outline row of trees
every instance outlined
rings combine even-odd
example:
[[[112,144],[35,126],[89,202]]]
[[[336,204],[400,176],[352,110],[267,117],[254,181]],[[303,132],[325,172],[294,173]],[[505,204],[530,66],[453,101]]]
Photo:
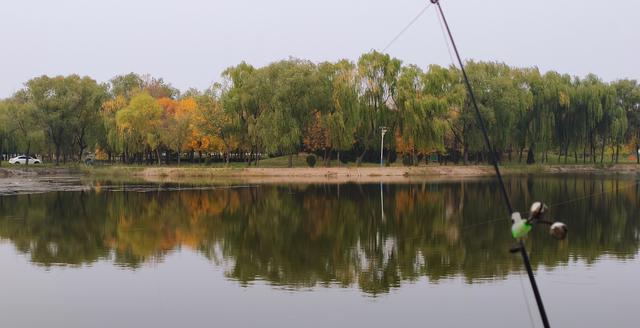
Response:
[[[243,63],[227,69],[222,76],[223,82],[203,91],[192,89],[182,93],[161,79],[131,74],[116,77],[104,85],[88,77],[39,77],[26,82],[25,88],[0,104],[0,152],[44,154],[56,162],[81,159],[85,151],[97,151],[110,160],[155,163],[178,161],[186,154],[226,161],[241,160],[257,165],[262,155],[289,155],[289,160],[300,151],[315,152],[323,157],[326,166],[335,158],[339,162],[375,160],[380,150],[380,128],[386,127],[392,134],[382,142],[389,163],[400,153],[405,164],[417,165],[425,156],[437,154],[441,160],[467,163],[488,158],[459,70],[432,65],[425,71],[414,65],[404,65],[398,59],[374,51],[361,56],[357,62],[345,61],[317,63],[290,58],[259,68]],[[487,123],[496,152],[501,161],[547,162],[551,153],[566,161],[603,162],[607,152],[616,163],[622,154],[636,154],[640,148],[640,84],[628,79],[607,83],[593,75],[580,78],[553,72],[542,73],[536,68],[515,68],[502,63],[470,61],[467,66],[481,111]]]

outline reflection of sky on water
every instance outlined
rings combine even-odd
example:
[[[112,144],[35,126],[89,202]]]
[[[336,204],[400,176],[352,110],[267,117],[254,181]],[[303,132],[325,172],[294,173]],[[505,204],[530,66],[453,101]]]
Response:
[[[488,281],[478,284],[468,284],[464,278],[454,277],[430,283],[424,278],[374,298],[362,293],[358,288],[330,288],[316,287],[299,290],[283,289],[260,280],[243,288],[225,278],[222,270],[195,252],[186,249],[167,256],[162,263],[146,264],[137,270],[121,270],[104,260],[81,268],[55,267],[45,270],[31,265],[26,257],[18,255],[9,243],[3,242],[0,246],[0,258],[4,262],[0,274],[0,313],[3,327],[200,327],[204,326],[239,327],[411,327],[419,326],[440,327],[529,327],[529,322],[518,274],[510,274],[506,280]],[[630,260],[623,262],[610,258],[604,258],[590,265],[578,260],[549,271],[542,268],[536,273],[552,324],[559,327],[635,327],[636,298],[640,290],[636,276],[640,269],[640,260]],[[538,319],[524,273],[522,278],[536,324]]]

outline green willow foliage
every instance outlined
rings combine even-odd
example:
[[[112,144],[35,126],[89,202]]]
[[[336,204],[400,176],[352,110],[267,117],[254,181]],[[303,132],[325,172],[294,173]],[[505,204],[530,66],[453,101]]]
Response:
[[[440,160],[466,163],[485,161],[488,156],[458,68],[432,65],[425,70],[414,65],[405,65],[398,59],[374,51],[362,55],[356,63],[346,60],[316,64],[306,60],[288,59],[257,68],[243,62],[226,70],[222,75],[223,82],[206,91],[190,90],[182,94],[162,80],[132,73],[115,77],[104,86],[87,77],[39,77],[26,82],[25,88],[0,104],[0,153],[35,153],[47,155],[52,160],[81,159],[84,150],[100,150],[126,162],[143,161],[158,163],[174,151],[192,154],[196,152],[217,154],[219,160],[241,160],[258,165],[258,158],[266,156],[292,155],[302,151],[313,152],[323,157],[324,166],[332,161],[377,161],[381,143],[379,130],[384,126],[390,131],[382,144],[388,161],[404,155],[403,162],[416,165],[424,158],[437,155]],[[637,81],[625,79],[607,83],[592,74],[582,78],[551,72],[544,73],[535,68],[519,68],[496,62],[470,62],[467,69],[497,154],[501,161],[548,162],[550,154],[558,156],[557,161],[594,163],[607,161],[618,162],[621,156],[635,155],[640,148],[640,86]],[[192,98],[199,105],[197,118],[186,118],[184,131],[201,130],[198,141],[176,145],[171,143],[189,136],[175,137],[165,118],[172,110],[152,103],[164,99],[178,100]],[[131,103],[145,93],[147,106]]]

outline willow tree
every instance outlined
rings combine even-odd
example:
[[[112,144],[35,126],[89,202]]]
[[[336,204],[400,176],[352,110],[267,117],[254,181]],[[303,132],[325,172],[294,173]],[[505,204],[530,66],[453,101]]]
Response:
[[[600,96],[600,100],[603,112],[601,120],[596,125],[596,131],[600,148],[600,162],[603,163],[605,150],[608,143],[615,145],[626,131],[627,125],[626,115],[618,102],[616,98],[616,91],[614,87],[604,84],[606,85],[601,86]]]
[[[303,132],[310,121],[312,106],[311,90],[313,89],[313,83],[314,65],[310,62],[292,59],[271,64],[263,69],[270,83],[270,93],[264,93],[260,96],[270,98],[267,110],[260,116],[256,125],[265,151],[272,154],[276,153],[288,155],[288,166],[292,167],[293,156],[301,149]]]
[[[445,139],[449,131],[451,131],[451,112],[459,108],[463,105],[466,94],[466,90],[460,80],[460,75],[458,71],[454,69],[449,69],[435,65],[431,65],[426,73],[422,76],[423,112],[422,116],[423,120],[423,135],[416,140],[416,146],[420,149],[427,151],[436,151],[440,153],[445,152]]]
[[[327,127],[332,148],[337,151],[338,166],[341,164],[340,153],[351,149],[354,141],[354,136],[359,119],[357,115],[361,105],[358,98],[358,92],[357,85],[358,79],[356,67],[354,64],[346,60],[342,60],[335,65],[335,75],[332,85],[333,90],[331,97],[333,104],[332,109],[325,117],[325,123]]]
[[[9,110],[9,100],[0,100],[0,167],[4,158],[5,150],[7,146],[8,141],[13,132],[10,125]]]
[[[243,62],[236,66],[227,68],[222,75],[224,80],[221,101],[223,107],[228,114],[230,119],[231,125],[229,129],[236,137],[239,143],[240,152],[244,153],[258,148],[259,138],[255,126],[257,121],[265,107],[264,101],[261,102],[259,89],[260,85],[265,83],[260,83],[259,71],[249,64]],[[252,162],[249,157],[249,164]]]
[[[133,73],[129,73],[124,75],[118,75],[112,78],[109,82],[109,91],[112,97],[115,98],[119,96],[126,98],[127,100],[130,99],[138,93],[144,88],[144,82],[142,78],[137,74]]]
[[[18,92],[12,97],[4,102],[5,109],[3,112],[6,119],[4,129],[11,132],[14,136],[14,141],[18,149],[22,152],[29,158],[33,150],[42,150],[42,145],[44,138],[43,132],[39,127],[39,123],[37,117],[36,107],[29,102],[28,93],[23,90]],[[30,164],[27,158],[26,164]]]
[[[618,163],[619,159],[620,150],[620,146],[625,142],[625,136],[627,132],[628,128],[628,121],[626,113],[623,107],[619,105],[613,107],[609,114],[610,120],[609,133],[609,137],[611,141],[612,151],[612,162]],[[601,162],[603,161],[604,155],[604,149],[602,155]]]
[[[533,103],[525,118],[526,124],[522,127],[527,130],[527,140],[526,145],[528,148],[527,163],[531,164],[535,162],[535,155],[538,148],[541,152],[541,158],[542,162],[548,161],[548,152],[555,146],[562,149],[561,143],[568,148],[568,138],[566,129],[563,126],[567,117],[569,102],[569,89],[568,91],[569,80],[568,76],[561,76],[554,72],[549,72],[542,76],[536,67],[535,69],[518,70],[524,72],[523,80],[533,99]],[[561,127],[556,129],[556,123]]]
[[[222,106],[219,96],[220,86],[216,84],[210,89],[200,94],[194,95],[195,99],[198,103],[197,110],[194,116],[194,128],[198,133],[211,139],[210,143],[215,149],[217,144],[222,146],[218,149],[223,151],[225,163],[228,164],[230,159],[232,149],[238,145],[234,136],[234,123],[232,120],[233,116],[229,114],[228,110]]]
[[[530,92],[522,85],[521,81],[510,67],[502,63],[486,62],[475,62],[471,61],[466,65],[470,81],[473,86],[477,104],[484,120],[498,158],[516,142],[514,138],[517,124],[517,119],[522,116],[521,112],[527,109],[531,101]],[[465,162],[470,151],[477,153],[476,161],[483,157],[482,153],[492,151],[486,148],[482,140],[482,136],[475,119],[475,112],[470,101],[467,97],[459,117],[461,127],[459,129],[464,141],[464,152]]]
[[[186,149],[194,134],[194,118],[198,110],[196,101],[192,98],[184,98],[179,100],[175,100],[168,98],[162,98],[157,102],[163,107],[162,127],[160,137],[160,143],[177,153],[178,161],[178,165],[180,165],[182,151]],[[156,147],[158,164],[160,164],[160,158],[159,147]]]
[[[52,78],[45,76],[32,79],[26,83],[29,102],[35,106],[37,121],[41,124],[43,129],[47,132],[49,139],[54,145],[55,149],[55,162],[58,166],[63,150],[66,152],[70,147],[70,135],[69,122],[72,118],[72,111],[79,100],[79,95],[71,88],[69,88],[63,76],[59,76]]]
[[[107,91],[105,86],[99,84],[94,80],[88,77],[81,77],[73,75],[66,78],[67,82],[68,88],[73,88],[78,95],[79,99],[75,104],[71,118],[67,120],[73,142],[78,152],[78,161],[82,158],[84,151],[88,148],[93,151],[104,133],[100,111],[102,104],[107,98]]]
[[[395,103],[399,116],[397,131],[392,131],[400,138],[401,152],[411,154],[411,160],[412,164],[417,164],[417,153],[416,140],[422,137],[422,128],[425,124],[429,124],[423,116],[423,94],[422,77],[423,73],[421,69],[414,65],[402,67],[398,80]]]
[[[116,122],[118,130],[129,146],[129,150],[139,156],[138,160],[141,161],[143,153],[148,155],[151,151],[157,151],[161,141],[161,131],[163,111],[157,100],[147,93],[143,92],[133,97],[127,107],[117,112],[116,117]]]
[[[623,140],[629,143],[629,146],[635,150],[636,160],[639,165],[640,163],[640,84],[635,80],[624,79],[613,82],[612,85],[616,92],[617,103],[624,112],[627,118],[628,127]]]
[[[576,78],[571,104],[573,108],[572,112],[574,119],[577,124],[576,129],[577,130],[575,144],[582,147],[583,162],[587,162],[587,149],[594,163],[596,159],[595,151],[596,147],[597,127],[604,115],[602,99],[601,98],[603,91],[603,83],[594,75],[591,74],[581,80]]]
[[[324,166],[330,166],[332,147],[331,138],[330,140],[327,118],[334,110],[333,94],[334,86],[334,81],[336,77],[336,64],[329,62],[324,62],[317,65],[313,71],[310,94],[310,120],[303,132],[303,146],[306,151],[315,152],[321,152]]]
[[[545,136],[551,137],[551,140],[546,140],[545,147],[555,147],[558,151],[558,161],[564,154],[566,163],[569,154],[569,150],[572,140],[576,140],[575,135],[576,131],[572,128],[575,124],[571,109],[572,82],[570,75],[561,75],[552,71],[542,75],[544,91],[542,95],[546,107],[553,120],[553,123],[546,122],[547,117],[541,120],[548,124],[539,124],[542,128],[552,126],[552,132],[549,136],[545,129]]]
[[[360,110],[358,116],[360,119],[356,131],[356,138],[362,150],[357,160],[357,164],[360,165],[367,151],[372,148],[377,150],[379,128],[383,126],[388,127],[390,131],[394,131],[397,123],[396,108],[394,101],[396,94],[397,83],[401,68],[401,61],[391,57],[387,54],[383,54],[376,51],[373,51],[361,56],[358,61],[358,67],[361,103]]]
[[[340,153],[352,149],[355,129],[358,120],[357,113],[359,104],[357,84],[357,72],[354,64],[347,60],[342,60],[336,63],[325,62],[318,65],[315,74],[312,99],[312,108],[317,112],[315,122],[313,122],[315,144],[320,146],[324,151],[325,166],[330,166],[331,150],[337,153],[338,165],[340,165]]]
[[[101,107],[100,114],[102,121],[104,134],[99,145],[102,150],[106,152],[110,162],[115,154],[119,153],[124,154],[128,153],[126,139],[119,133],[116,118],[117,112],[128,106],[128,100],[123,95],[119,95],[114,98],[104,101]],[[121,160],[125,160],[124,155]]]
[[[462,106],[456,108],[452,108],[449,117],[449,122],[450,128],[461,148],[462,157],[464,166],[468,163],[470,152],[484,149],[484,144],[479,130],[477,124],[477,120],[469,97],[465,97]],[[484,72],[481,65],[472,61],[466,62],[466,69],[475,92],[482,90],[488,90],[481,83],[486,80]],[[489,114],[493,115],[482,103],[478,103],[479,108],[486,122],[489,118]]]

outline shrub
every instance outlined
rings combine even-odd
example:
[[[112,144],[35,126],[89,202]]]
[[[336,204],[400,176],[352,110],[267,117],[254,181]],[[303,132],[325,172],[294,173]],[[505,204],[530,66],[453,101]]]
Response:
[[[390,164],[394,163],[396,162],[398,158],[398,154],[394,151],[391,151],[390,156],[388,156],[388,158],[387,162]]]
[[[310,167],[314,167],[316,164],[316,156],[314,155],[308,155],[306,158],[307,165]]]
[[[411,155],[409,154],[404,154],[402,158],[402,162],[404,166],[409,166],[413,165]]]

